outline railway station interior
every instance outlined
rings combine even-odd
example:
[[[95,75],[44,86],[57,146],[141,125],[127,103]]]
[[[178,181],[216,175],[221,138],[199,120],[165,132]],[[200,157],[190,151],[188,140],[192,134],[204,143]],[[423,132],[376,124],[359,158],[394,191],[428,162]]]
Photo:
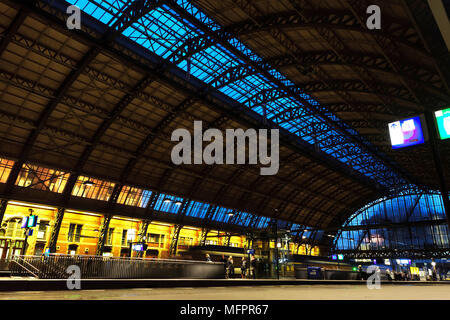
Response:
[[[0,0],[0,300],[7,299],[200,299],[450,299],[450,21],[450,0]],[[73,265],[80,271],[81,291],[66,287]],[[368,290],[372,271],[381,282],[381,290]],[[115,286],[113,280],[130,281],[125,287]]]

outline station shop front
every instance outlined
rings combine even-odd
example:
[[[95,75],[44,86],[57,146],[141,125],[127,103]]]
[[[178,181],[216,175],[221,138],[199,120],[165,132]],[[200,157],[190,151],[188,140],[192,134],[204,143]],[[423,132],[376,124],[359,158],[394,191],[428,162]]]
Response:
[[[52,230],[57,212],[57,208],[35,204],[21,202],[9,201],[0,229],[0,260],[9,259],[13,254],[42,255],[48,247]],[[68,209],[65,213],[57,240],[56,253],[76,255],[96,255],[99,235],[103,219],[103,215],[91,212],[84,212]],[[143,222],[142,220],[118,216],[114,216],[111,220],[106,236],[103,256],[126,257],[137,255],[130,247],[130,243],[137,241],[139,231]],[[149,225],[145,239],[147,248],[142,257],[146,258],[168,258],[170,243],[173,237],[174,225],[155,221]],[[181,229],[178,240],[177,254],[187,251],[189,247],[199,245],[202,230],[199,228],[186,226]],[[208,234],[207,243],[217,245],[229,245],[235,247],[243,247],[245,243],[245,236],[232,236],[229,242],[223,231],[211,230]],[[25,250],[25,233],[21,226],[23,219],[31,214],[38,216],[38,222],[31,236],[27,236],[27,245]]]

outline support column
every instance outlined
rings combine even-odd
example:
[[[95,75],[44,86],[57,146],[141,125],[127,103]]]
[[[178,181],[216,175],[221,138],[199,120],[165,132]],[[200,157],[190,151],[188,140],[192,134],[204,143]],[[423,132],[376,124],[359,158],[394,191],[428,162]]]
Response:
[[[148,241],[148,239],[146,239],[148,228],[152,220],[146,219],[144,220],[143,220],[140,226],[139,232],[138,235],[138,241],[139,243],[143,243]],[[139,251],[137,255],[138,257],[142,257],[143,255],[143,251]]]
[[[206,243],[207,236],[210,230],[205,228],[201,230],[200,245],[205,247]]]
[[[8,202],[8,200],[4,199],[0,199],[0,227],[3,220],[4,214],[5,214]]]
[[[112,215],[109,214],[104,216],[99,234],[96,252],[96,255],[103,256],[104,246],[109,227]]]
[[[227,236],[227,246],[229,247],[230,246],[231,238],[232,237],[231,233],[228,233]]]
[[[176,226],[175,224],[172,234],[172,236],[169,251],[169,255],[172,256],[176,255],[177,252],[178,240],[180,232],[183,227],[182,225],[177,224]]]
[[[54,223],[50,237],[49,245],[50,253],[55,253],[56,251],[57,240],[58,238],[64,215],[65,211],[65,208],[61,207],[60,206],[57,210],[56,216],[54,222]]]

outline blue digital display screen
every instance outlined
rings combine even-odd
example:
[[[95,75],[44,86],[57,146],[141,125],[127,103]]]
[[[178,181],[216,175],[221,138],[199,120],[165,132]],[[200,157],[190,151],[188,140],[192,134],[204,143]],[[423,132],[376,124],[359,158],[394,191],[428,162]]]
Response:
[[[411,118],[402,120],[394,122],[388,124],[391,142],[393,149],[397,149],[407,147],[424,143],[425,139],[424,132],[422,128],[421,118],[418,116]]]

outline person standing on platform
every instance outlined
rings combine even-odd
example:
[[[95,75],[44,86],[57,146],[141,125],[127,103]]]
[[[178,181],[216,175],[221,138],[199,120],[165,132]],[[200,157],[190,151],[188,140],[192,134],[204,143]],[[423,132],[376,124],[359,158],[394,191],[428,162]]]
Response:
[[[234,275],[234,263],[232,255],[231,257],[230,255],[227,261],[227,278],[232,278]]]
[[[251,255],[250,260],[250,276],[252,279],[256,279],[256,273],[255,275],[256,269],[256,259],[254,255]]]
[[[244,279],[246,278],[247,266],[247,260],[244,258],[242,258],[241,267],[241,278]]]
[[[206,254],[206,261],[208,262],[212,262],[211,258],[209,254]]]
[[[223,263],[224,267],[224,273],[226,279],[227,276],[227,260],[224,255],[222,255],[221,262]]]

